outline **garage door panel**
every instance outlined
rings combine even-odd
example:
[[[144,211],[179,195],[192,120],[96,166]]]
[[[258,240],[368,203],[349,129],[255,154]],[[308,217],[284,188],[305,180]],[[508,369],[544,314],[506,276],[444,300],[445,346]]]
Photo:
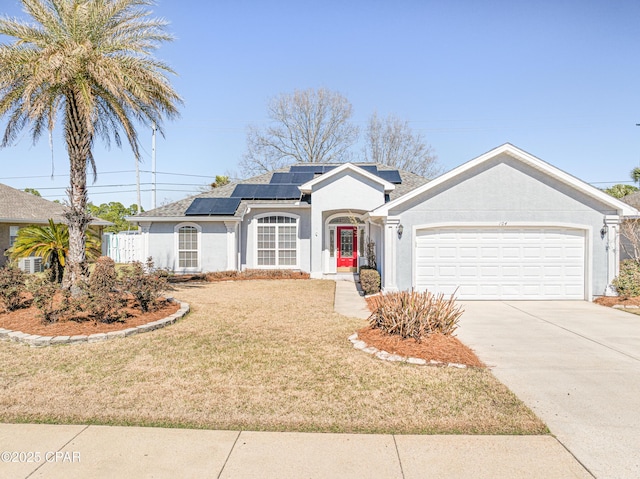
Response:
[[[416,238],[416,288],[451,294],[457,287],[459,299],[585,299],[585,231],[560,228],[546,228],[532,227],[508,228],[456,228],[418,231]]]
[[[477,247],[469,246],[463,246],[459,248],[459,254],[461,258],[476,258],[478,255],[478,249]]]
[[[457,268],[454,266],[439,266],[437,269],[440,277],[445,278],[457,277],[458,276],[457,272]]]
[[[459,267],[459,276],[462,278],[476,278],[478,274],[478,267],[476,266],[470,266],[464,265]]]
[[[576,258],[578,259],[583,258],[584,254],[584,250],[582,248],[576,247],[566,247],[564,250],[566,257],[571,258]]]
[[[455,258],[458,256],[456,247],[441,247],[437,249],[437,253],[439,257],[446,258]]]
[[[506,279],[511,278],[515,278],[517,279],[521,277],[521,268],[518,266],[503,266],[501,269],[501,276]]]

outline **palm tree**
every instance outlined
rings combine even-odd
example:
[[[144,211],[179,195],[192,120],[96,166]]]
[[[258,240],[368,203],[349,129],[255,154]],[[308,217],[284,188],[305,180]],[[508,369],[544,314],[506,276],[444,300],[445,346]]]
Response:
[[[69,230],[66,225],[56,224],[50,218],[48,226],[29,226],[19,229],[16,240],[11,248],[7,250],[7,254],[12,260],[32,256],[41,256],[44,262],[49,264],[52,281],[61,282],[63,277],[70,244],[69,239]],[[93,260],[99,257],[101,253],[99,238],[90,230],[86,231],[86,258]]]
[[[63,286],[73,289],[86,274],[85,234],[91,217],[87,212],[87,166],[92,169],[95,181],[96,171],[92,150],[96,136],[101,137],[109,147],[112,138],[121,147],[121,134],[125,135],[136,159],[140,160],[139,141],[134,122],[161,125],[162,117],[173,118],[178,115],[177,106],[183,101],[170,84],[167,75],[175,72],[167,65],[150,55],[161,43],[173,39],[164,30],[167,24],[164,20],[148,18],[151,12],[144,7],[154,5],[153,0],[21,0],[25,11],[31,17],[29,23],[9,18],[0,18],[0,33],[16,39],[13,43],[0,45],[0,116],[7,116],[7,124],[0,147],[11,144],[23,128],[29,127],[34,144],[44,131],[53,132],[57,120],[61,118],[70,166],[69,204],[66,215],[69,228],[69,248]]]
[[[640,167],[636,167],[630,172],[630,176],[632,180],[640,186]]]

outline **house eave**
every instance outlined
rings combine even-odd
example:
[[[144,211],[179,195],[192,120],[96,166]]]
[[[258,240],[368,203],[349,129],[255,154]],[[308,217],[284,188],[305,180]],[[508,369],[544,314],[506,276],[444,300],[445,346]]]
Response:
[[[46,225],[49,223],[49,218],[6,218],[0,218],[0,223],[9,224],[23,224]],[[104,220],[95,218],[90,221],[90,226],[110,226],[114,224],[114,223]],[[66,224],[66,221],[62,218],[52,218],[55,224]]]
[[[148,216],[140,217],[136,216],[130,217],[125,217],[126,221],[137,224],[144,223],[175,222],[221,222],[219,221],[228,222],[241,222],[243,217],[235,216],[186,216]]]

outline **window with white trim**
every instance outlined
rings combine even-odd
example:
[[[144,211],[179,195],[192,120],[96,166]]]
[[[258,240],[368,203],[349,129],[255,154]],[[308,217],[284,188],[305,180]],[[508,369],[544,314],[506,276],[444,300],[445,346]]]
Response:
[[[178,268],[198,268],[198,229],[193,226],[181,226],[178,230]]]
[[[13,246],[17,238],[20,227],[21,226],[13,226],[13,225],[9,227],[10,229],[10,237],[9,246]]]
[[[297,219],[289,216],[268,216],[257,218],[257,266],[289,267],[297,265]]]

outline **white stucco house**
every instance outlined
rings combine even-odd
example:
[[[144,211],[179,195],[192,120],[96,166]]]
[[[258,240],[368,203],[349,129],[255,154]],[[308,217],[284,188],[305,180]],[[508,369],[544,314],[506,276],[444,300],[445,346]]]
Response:
[[[141,214],[130,219],[141,226],[145,257],[152,256],[156,265],[181,273],[268,268],[288,268],[309,272],[313,278],[333,277],[341,272],[349,272],[366,263],[365,240],[373,241],[384,291],[416,289],[456,294],[459,299],[587,299],[612,293],[610,285],[619,270],[619,225],[624,216],[639,215],[638,210],[510,144],[504,144],[430,181],[408,172],[372,164],[300,164],[203,193]]]

